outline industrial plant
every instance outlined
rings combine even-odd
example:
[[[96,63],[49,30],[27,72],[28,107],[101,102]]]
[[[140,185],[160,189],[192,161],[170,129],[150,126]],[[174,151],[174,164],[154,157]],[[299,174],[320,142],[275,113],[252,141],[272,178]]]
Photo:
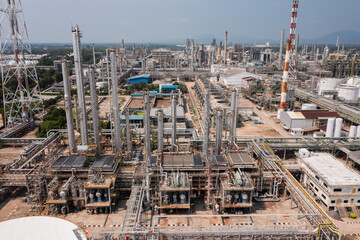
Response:
[[[209,39],[209,43],[198,42],[194,39],[184,39],[185,45],[172,48],[127,43],[123,39],[119,45],[101,50],[92,45],[90,60],[85,60],[82,37],[87,34],[78,24],[70,27],[68,33],[72,38],[72,45],[68,52],[52,62],[50,67],[61,80],[44,87],[40,84],[41,55],[33,56],[27,37],[20,3],[16,0],[8,2],[1,12],[5,17],[1,29],[10,35],[1,34],[1,60],[3,107],[0,138],[0,236],[21,236],[13,232],[14,224],[26,229],[44,224],[44,228],[63,227],[65,239],[312,239],[358,239],[360,232],[360,87],[359,51],[354,48],[340,48],[340,36],[334,40],[336,47],[300,44],[300,36],[296,34],[299,0],[293,0],[289,7],[291,22],[289,38],[285,37],[285,29],[281,29],[279,44],[260,44],[231,43],[231,32],[224,30],[224,39]]]

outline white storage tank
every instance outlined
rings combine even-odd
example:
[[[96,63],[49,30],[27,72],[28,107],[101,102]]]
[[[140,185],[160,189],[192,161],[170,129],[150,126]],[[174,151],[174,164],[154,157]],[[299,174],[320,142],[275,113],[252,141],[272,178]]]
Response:
[[[353,125],[350,127],[349,136],[349,138],[355,138],[357,133],[357,127]]]
[[[341,81],[340,79],[332,78],[323,78],[325,79],[320,79],[320,80],[317,87],[318,93],[318,95],[322,95],[322,92],[325,91],[330,91],[335,90],[336,86],[341,83]]]
[[[329,118],[327,124],[326,133],[326,137],[330,138],[334,136],[334,130],[335,122],[335,118]]]
[[[336,121],[335,126],[334,137],[337,138],[341,137],[342,124],[343,120],[342,118],[337,118]]]
[[[357,132],[356,137],[359,138],[360,138],[360,125],[358,126],[357,127]]]
[[[355,101],[358,99],[359,95],[359,86],[354,85],[350,85],[342,84],[337,88],[338,90],[338,97],[347,101]]]
[[[302,104],[302,110],[316,110],[317,108],[318,107],[314,104],[311,104],[306,103]]]

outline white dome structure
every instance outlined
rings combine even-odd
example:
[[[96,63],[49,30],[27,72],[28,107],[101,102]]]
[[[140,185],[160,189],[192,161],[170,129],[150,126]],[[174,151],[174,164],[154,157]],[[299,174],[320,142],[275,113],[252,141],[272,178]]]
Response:
[[[22,239],[33,240],[61,240],[65,239],[70,240],[77,240],[81,239],[85,240],[87,239],[84,232],[80,230],[77,225],[67,220],[55,217],[39,216],[35,216],[31,217],[24,217],[0,222],[0,227],[1,239],[12,240],[18,240]],[[76,237],[75,232],[78,232]]]

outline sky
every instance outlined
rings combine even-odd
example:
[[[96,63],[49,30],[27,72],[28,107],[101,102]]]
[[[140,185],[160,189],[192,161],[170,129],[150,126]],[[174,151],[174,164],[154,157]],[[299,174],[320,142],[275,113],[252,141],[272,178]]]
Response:
[[[126,43],[135,42],[158,42],[175,41],[188,38],[200,38],[223,37],[226,29],[229,33],[229,42],[232,36],[247,36],[259,39],[271,39],[275,40],[280,38],[281,29],[285,28],[286,36],[289,32],[292,0],[22,0],[22,6],[31,42],[71,43],[71,26],[78,24],[83,34],[83,42],[119,42],[124,38]],[[358,13],[360,6],[360,0],[300,0],[298,18],[297,32],[303,38],[311,39],[320,37],[333,32],[344,30],[352,30],[360,32],[360,23]]]

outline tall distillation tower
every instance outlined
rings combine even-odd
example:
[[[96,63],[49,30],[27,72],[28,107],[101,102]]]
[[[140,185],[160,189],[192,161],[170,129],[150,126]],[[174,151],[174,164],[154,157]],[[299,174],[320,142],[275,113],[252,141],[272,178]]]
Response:
[[[43,103],[40,91],[36,69],[35,67],[36,63],[33,58],[29,42],[28,33],[22,9],[21,2],[18,0],[1,1],[0,10],[2,13],[0,35],[0,52],[2,79],[2,85],[5,119],[5,123],[6,127],[11,128],[19,124],[25,123],[33,120],[35,115],[42,118],[43,107]]]

